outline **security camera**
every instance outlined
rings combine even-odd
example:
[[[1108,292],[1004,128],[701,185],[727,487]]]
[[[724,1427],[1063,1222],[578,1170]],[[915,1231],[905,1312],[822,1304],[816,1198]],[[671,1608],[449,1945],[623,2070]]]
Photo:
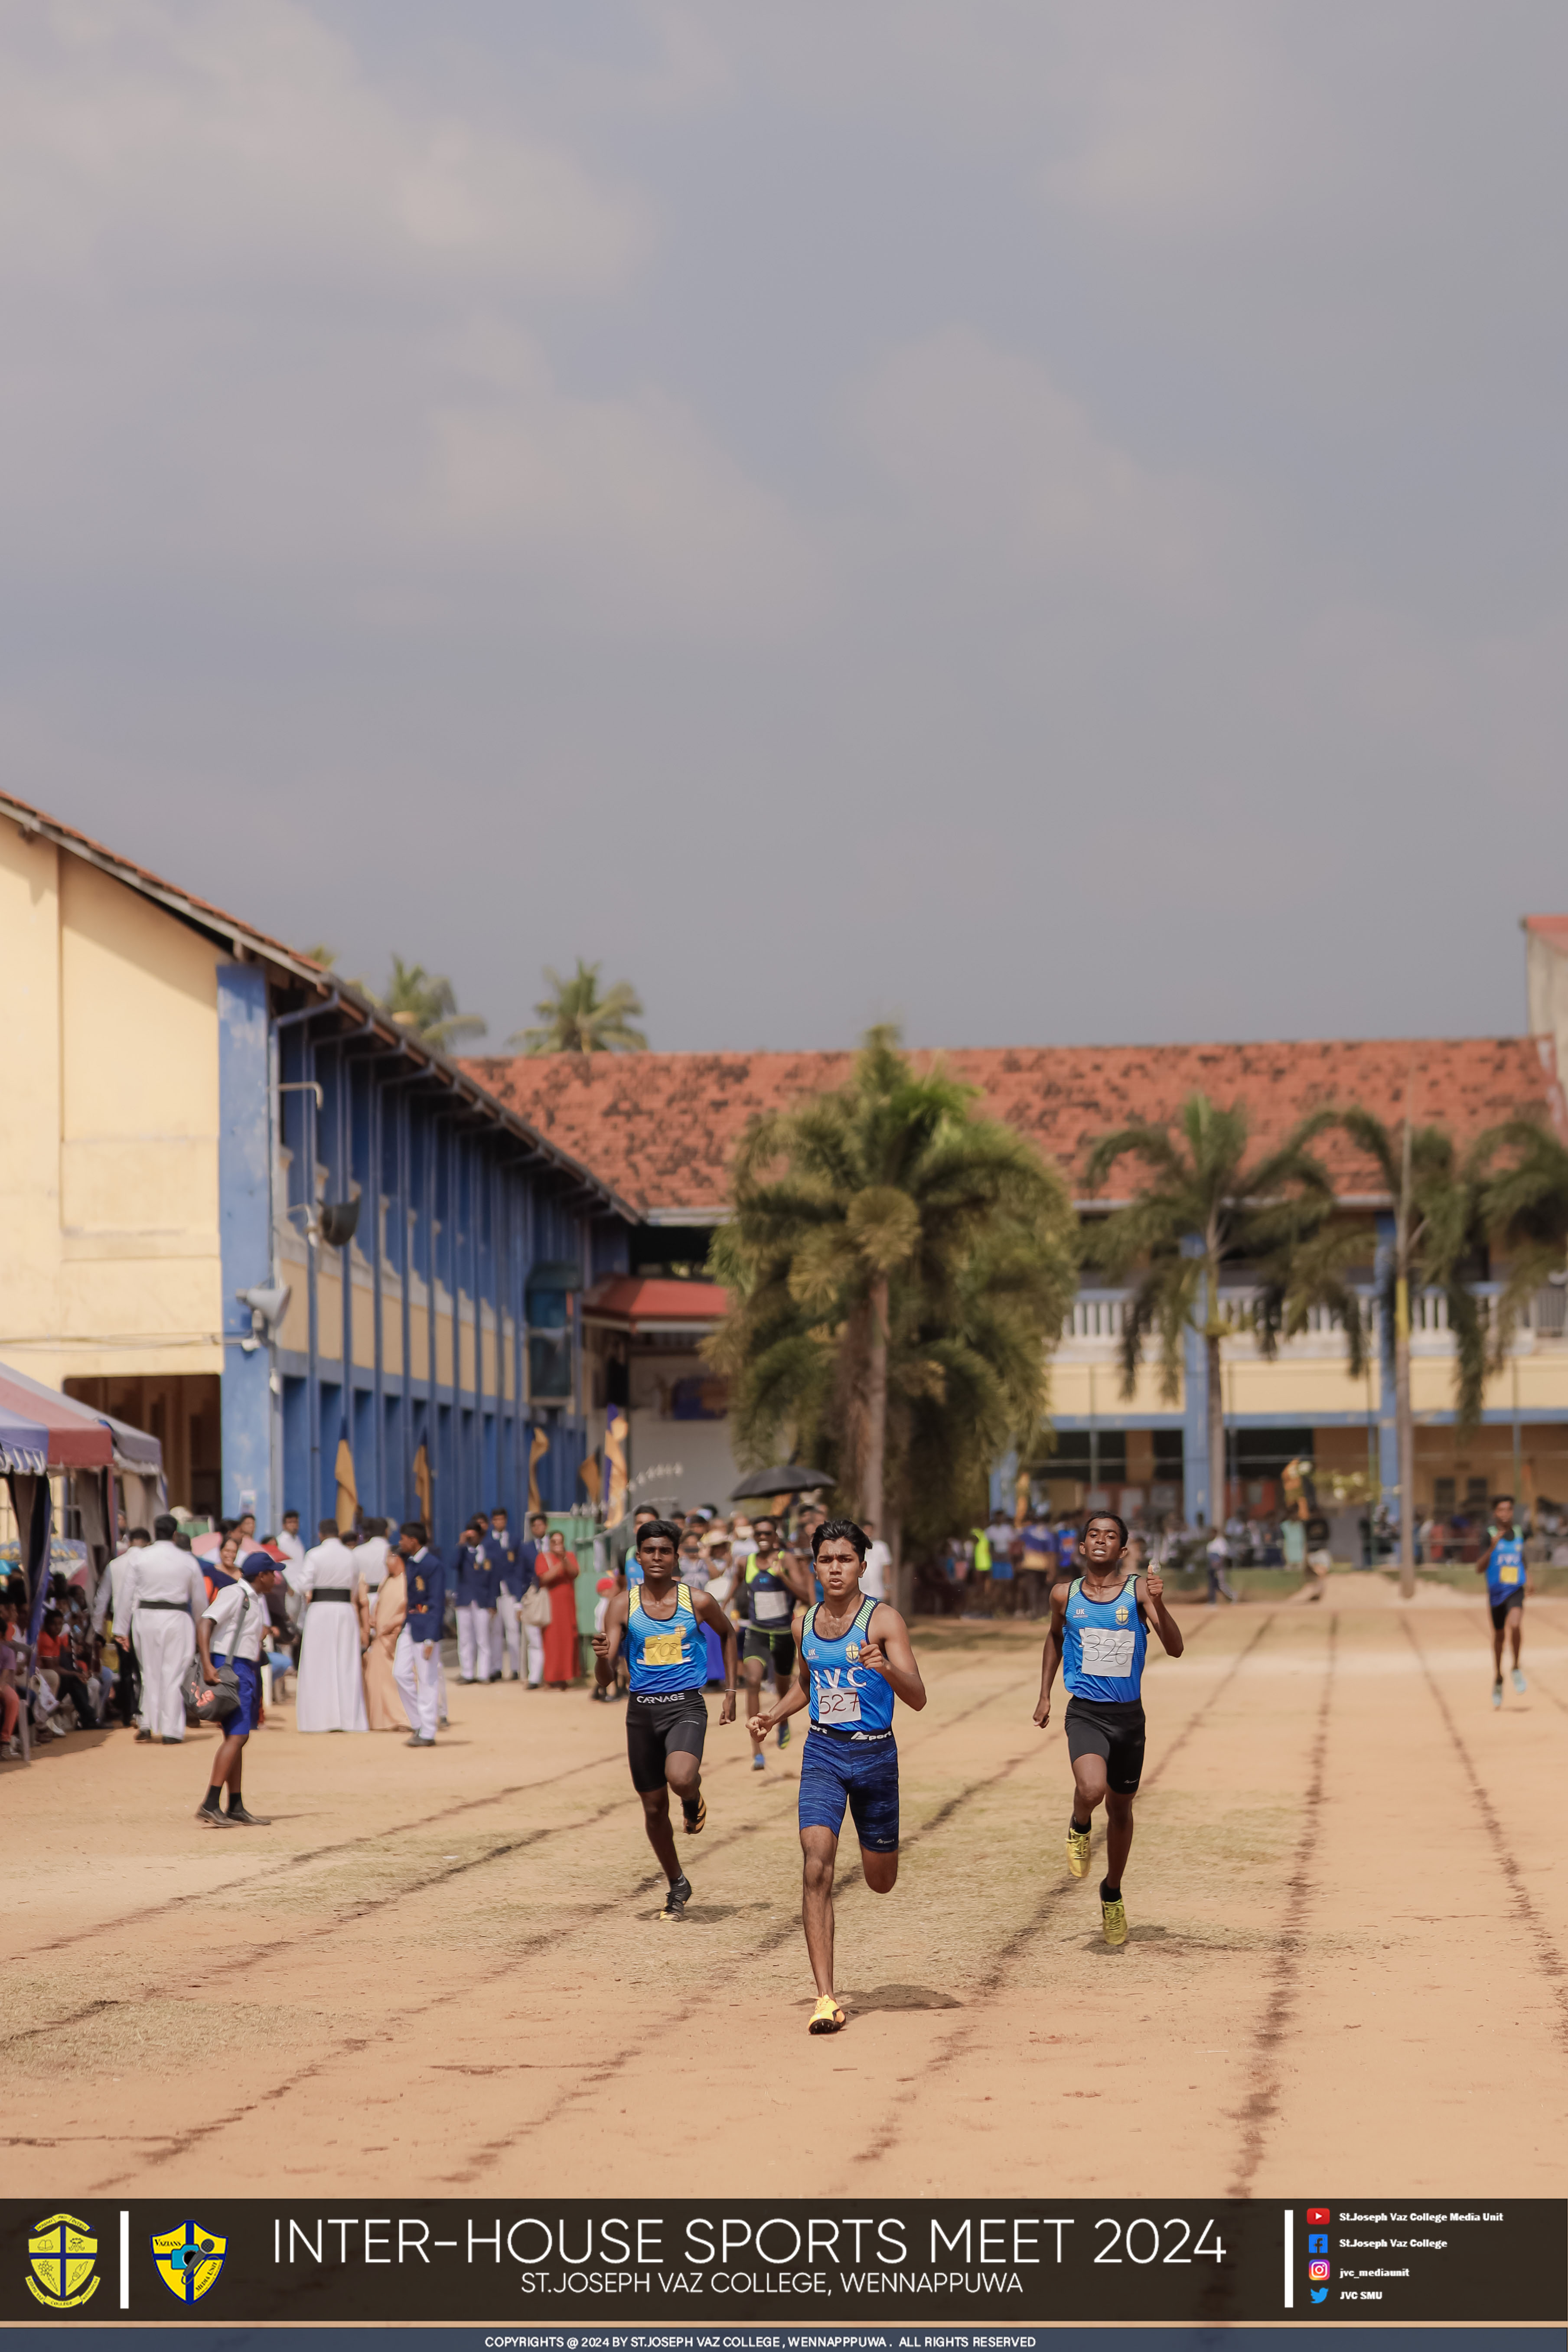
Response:
[[[242,1353],[255,1352],[264,1342],[269,1331],[280,1324],[291,1297],[290,1285],[279,1283],[255,1286],[237,1292],[238,1302],[251,1308],[252,1334],[240,1341]]]

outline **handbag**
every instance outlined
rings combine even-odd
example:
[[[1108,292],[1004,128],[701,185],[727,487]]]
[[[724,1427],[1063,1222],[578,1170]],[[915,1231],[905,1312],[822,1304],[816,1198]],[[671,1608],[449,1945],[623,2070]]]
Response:
[[[216,1667],[216,1685],[209,1685],[205,1678],[198,1649],[188,1670],[182,1692],[187,1724],[221,1726],[240,1710],[239,1679],[229,1664]],[[247,1586],[231,1639],[237,1644],[252,1597]]]
[[[542,1630],[552,1622],[552,1607],[550,1592],[535,1582],[522,1597],[519,1604],[519,1622],[525,1626]]]

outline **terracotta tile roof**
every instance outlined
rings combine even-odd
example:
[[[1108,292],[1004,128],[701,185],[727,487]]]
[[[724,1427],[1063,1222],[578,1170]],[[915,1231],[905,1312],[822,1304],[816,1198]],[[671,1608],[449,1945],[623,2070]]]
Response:
[[[1560,951],[1568,952],[1568,915],[1546,915],[1542,916],[1529,916],[1522,919],[1522,928],[1545,939]]]
[[[1359,1103],[1389,1121],[1403,1115],[1407,1087],[1417,1121],[1447,1124],[1463,1145],[1493,1122],[1522,1111],[1549,1117],[1568,1136],[1552,1041],[1514,1037],[1495,1039],[1300,1042],[1196,1045],[969,1049],[913,1057],[923,1067],[939,1058],[953,1075],[977,1088],[986,1110],[1031,1138],[1079,1191],[1086,1150],[1101,1133],[1135,1118],[1169,1119],[1193,1091],[1250,1107],[1258,1148],[1275,1145],[1304,1113],[1327,1103]],[[476,1058],[464,1066],[493,1094],[656,1222],[721,1205],[729,1155],[755,1115],[843,1083],[853,1062],[849,1053],[652,1054]],[[1376,1172],[1344,1144],[1329,1139],[1323,1155],[1345,1196],[1374,1192]]]
[[[583,1305],[585,1316],[626,1325],[632,1330],[688,1324],[699,1328],[719,1324],[728,1312],[728,1293],[720,1286],[701,1281],[621,1276],[605,1278],[584,1296]]]

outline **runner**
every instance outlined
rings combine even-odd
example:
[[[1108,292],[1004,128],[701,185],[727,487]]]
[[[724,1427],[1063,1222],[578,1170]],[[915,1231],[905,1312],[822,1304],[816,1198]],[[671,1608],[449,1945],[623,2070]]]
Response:
[[[1523,1544],[1514,1525],[1514,1501],[1510,1495],[1498,1495],[1492,1499],[1496,1518],[1489,1532],[1489,1547],[1477,1564],[1477,1573],[1485,1574],[1492,1632],[1495,1676],[1492,1694],[1494,1709],[1503,1705],[1503,1658],[1505,1633],[1511,1639],[1513,1688],[1521,1695],[1528,1686],[1520,1664],[1523,1604],[1529,1583]]]
[[[700,1766],[708,1718],[703,1689],[708,1672],[703,1628],[711,1625],[722,1641],[725,1686],[719,1718],[722,1726],[734,1721],[737,1661],[734,1628],[709,1594],[679,1580],[678,1551],[682,1530],[668,1521],[655,1519],[642,1525],[637,1539],[641,1582],[611,1597],[603,1630],[593,1636],[597,1685],[612,1684],[623,1640],[630,1661],[630,1686],[626,1727],[630,1773],[644,1807],[646,1832],[669,1885],[661,1918],[679,1921],[693,1893],[678,1860],[669,1814],[670,1790],[680,1799],[686,1835],[699,1835],[708,1814],[700,1786]]]
[[[751,1726],[760,1713],[763,1671],[772,1668],[776,1696],[781,1700],[791,1687],[795,1667],[795,1641],[792,1627],[795,1602],[809,1605],[813,1594],[804,1565],[780,1549],[777,1521],[765,1515],[752,1524],[756,1549],[745,1564],[740,1594],[745,1616],[741,1670],[745,1681],[745,1717],[752,1738],[753,1772],[765,1769],[762,1740]],[[784,1720],[779,1724],[778,1745],[782,1749],[790,1740],[789,1724]]]
[[[1179,1657],[1184,1646],[1181,1630],[1163,1605],[1163,1579],[1157,1568],[1141,1576],[1129,1576],[1122,1566],[1129,1531],[1118,1515],[1096,1512],[1084,1523],[1080,1574],[1053,1591],[1050,1622],[1043,1651],[1041,1691],[1034,1719],[1043,1730],[1050,1721],[1052,1688],[1059,1664],[1069,1696],[1064,1718],[1076,1794],[1066,1839],[1068,1865],[1074,1877],[1084,1877],[1089,1865],[1091,1814],[1103,1800],[1107,1807],[1107,1875],[1100,1886],[1103,1939],[1112,1948],[1126,1944],[1128,1928],[1121,1885],[1133,1834],[1132,1801],[1142,1774],[1146,1721],[1140,1694],[1150,1618],[1169,1656]]]
[[[856,1522],[840,1517],[826,1519],[813,1531],[814,1567],[825,1598],[808,1609],[802,1627],[800,1675],[774,1708],[753,1718],[749,1727],[759,1746],[774,1726],[809,1704],[810,1726],[802,1759],[799,1811],[803,1866],[803,1924],[818,1998],[807,2029],[813,2034],[837,2033],[847,2021],[834,1995],[834,1875],[839,1835],[847,1802],[858,1837],[864,1882],[872,1894],[888,1894],[896,1883],[899,1861],[899,1775],[892,1721],[895,1696],[918,1712],[927,1697],[903,1619],[889,1604],[862,1594],[859,1579],[870,1539]]]

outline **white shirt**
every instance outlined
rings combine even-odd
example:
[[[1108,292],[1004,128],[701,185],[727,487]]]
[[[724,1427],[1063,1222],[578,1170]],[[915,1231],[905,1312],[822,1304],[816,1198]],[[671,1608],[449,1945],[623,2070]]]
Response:
[[[386,1538],[377,1536],[367,1538],[353,1550],[352,1559],[356,1577],[365,1587],[373,1603],[387,1573],[387,1560],[390,1548]]]
[[[305,1559],[305,1547],[298,1534],[285,1530],[275,1538],[276,1546],[290,1562],[299,1563]]]
[[[320,1589],[344,1589],[352,1593],[356,1590],[357,1577],[354,1554],[337,1538],[327,1538],[304,1555],[300,1565],[291,1564],[284,1570],[289,1588],[303,1598]]]
[[[168,1540],[156,1541],[132,1555],[123,1596],[127,1621],[132,1609],[146,1601],[189,1605],[198,1616],[206,1608],[206,1593],[199,1565],[193,1556]],[[114,1596],[117,1613],[121,1603],[120,1595]]]
[[[213,1657],[241,1658],[258,1663],[270,1623],[265,1598],[253,1591],[244,1579],[237,1579],[232,1584],[220,1588],[202,1615],[214,1628],[211,1643]],[[235,1629],[247,1597],[249,1603],[235,1643]]]
[[[116,1556],[100,1582],[95,1600],[92,1621],[94,1632],[101,1635],[106,1621],[125,1633],[130,1631],[131,1607],[126,1597],[132,1565],[140,1559],[146,1547],[135,1546]]]
[[[869,1545],[860,1580],[860,1589],[863,1593],[879,1601],[887,1599],[886,1576],[893,1562],[890,1549],[883,1540],[874,1539]]]

